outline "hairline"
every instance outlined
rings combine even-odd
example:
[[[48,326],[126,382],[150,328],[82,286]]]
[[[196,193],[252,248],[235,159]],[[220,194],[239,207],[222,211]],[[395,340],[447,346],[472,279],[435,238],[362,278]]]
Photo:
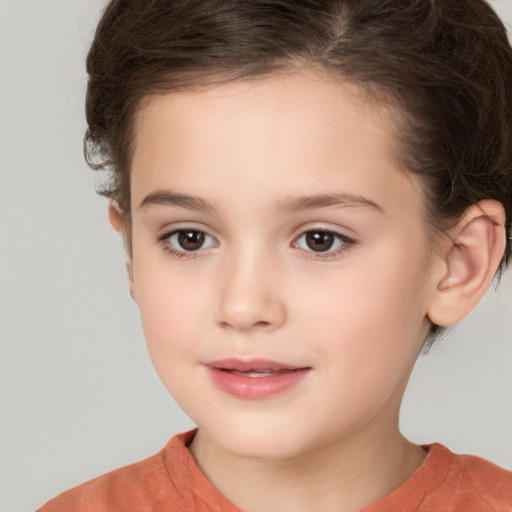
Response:
[[[131,193],[131,185],[132,163],[135,150],[138,126],[146,108],[155,98],[168,94],[206,91],[218,86],[230,83],[247,83],[261,81],[276,77],[303,73],[305,69],[311,71],[320,79],[338,84],[348,84],[352,87],[354,99],[366,102],[371,108],[372,116],[391,136],[396,143],[390,152],[390,157],[394,159],[398,170],[410,179],[420,194],[423,207],[423,224],[424,233],[429,242],[430,256],[434,255],[438,247],[438,243],[450,223],[456,223],[456,219],[450,219],[442,225],[430,210],[424,180],[411,169],[411,158],[407,151],[403,127],[408,125],[410,115],[402,104],[398,89],[391,92],[381,84],[371,80],[364,82],[343,72],[331,65],[308,58],[297,57],[280,63],[276,61],[274,66],[246,70],[242,73],[222,68],[181,73],[171,72],[161,75],[166,78],[158,87],[154,87],[145,94],[141,94],[131,108],[130,123],[127,130],[128,144],[126,151],[126,170],[128,190],[127,196],[128,202],[126,211],[120,209],[124,226],[123,235],[125,245],[130,259],[132,255],[132,221],[133,207]],[[172,86],[173,79],[179,76],[189,78],[180,85]]]

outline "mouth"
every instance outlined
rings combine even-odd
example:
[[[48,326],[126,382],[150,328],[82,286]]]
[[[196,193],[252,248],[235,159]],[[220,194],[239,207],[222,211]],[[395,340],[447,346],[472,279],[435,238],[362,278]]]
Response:
[[[289,370],[285,369],[277,370],[266,369],[256,370],[252,370],[244,371],[236,370],[220,369],[220,371],[228,372],[234,375],[238,375],[248,377],[253,377],[257,378],[266,377],[270,377],[276,375],[287,373],[291,371],[297,371],[295,370]]]
[[[238,398],[253,400],[268,398],[285,392],[299,384],[310,371],[312,367],[300,367],[274,361],[258,359],[247,360],[231,359],[224,359],[206,364],[213,382],[220,390]]]

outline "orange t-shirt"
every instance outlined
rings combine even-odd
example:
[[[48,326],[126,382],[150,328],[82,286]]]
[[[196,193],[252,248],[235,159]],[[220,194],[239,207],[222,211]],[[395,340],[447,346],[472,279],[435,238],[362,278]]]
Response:
[[[211,484],[196,464],[187,447],[193,437],[195,430],[174,436],[161,452],[145,460],[119,469],[90,481],[64,493],[44,505],[38,512],[242,512]],[[422,466],[403,484],[389,495],[359,512],[512,512],[512,473],[478,457],[454,454],[445,447],[436,443],[427,447],[429,452]]]

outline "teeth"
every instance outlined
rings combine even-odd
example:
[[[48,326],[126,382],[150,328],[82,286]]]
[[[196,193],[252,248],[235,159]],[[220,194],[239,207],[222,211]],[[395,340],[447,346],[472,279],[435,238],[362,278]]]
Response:
[[[241,376],[250,377],[255,377],[257,378],[273,376],[273,375],[285,372],[287,370],[281,370],[275,371],[268,369],[263,370],[252,370],[246,371],[230,370],[230,373]]]

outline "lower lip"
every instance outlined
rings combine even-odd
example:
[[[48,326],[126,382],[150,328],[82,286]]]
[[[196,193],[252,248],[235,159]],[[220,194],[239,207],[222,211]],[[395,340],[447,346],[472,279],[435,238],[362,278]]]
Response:
[[[220,369],[209,367],[208,369],[213,381],[221,390],[238,398],[250,400],[258,400],[268,398],[284,392],[295,386],[305,378],[310,369],[306,368],[276,374],[264,377],[252,377],[235,374]]]

